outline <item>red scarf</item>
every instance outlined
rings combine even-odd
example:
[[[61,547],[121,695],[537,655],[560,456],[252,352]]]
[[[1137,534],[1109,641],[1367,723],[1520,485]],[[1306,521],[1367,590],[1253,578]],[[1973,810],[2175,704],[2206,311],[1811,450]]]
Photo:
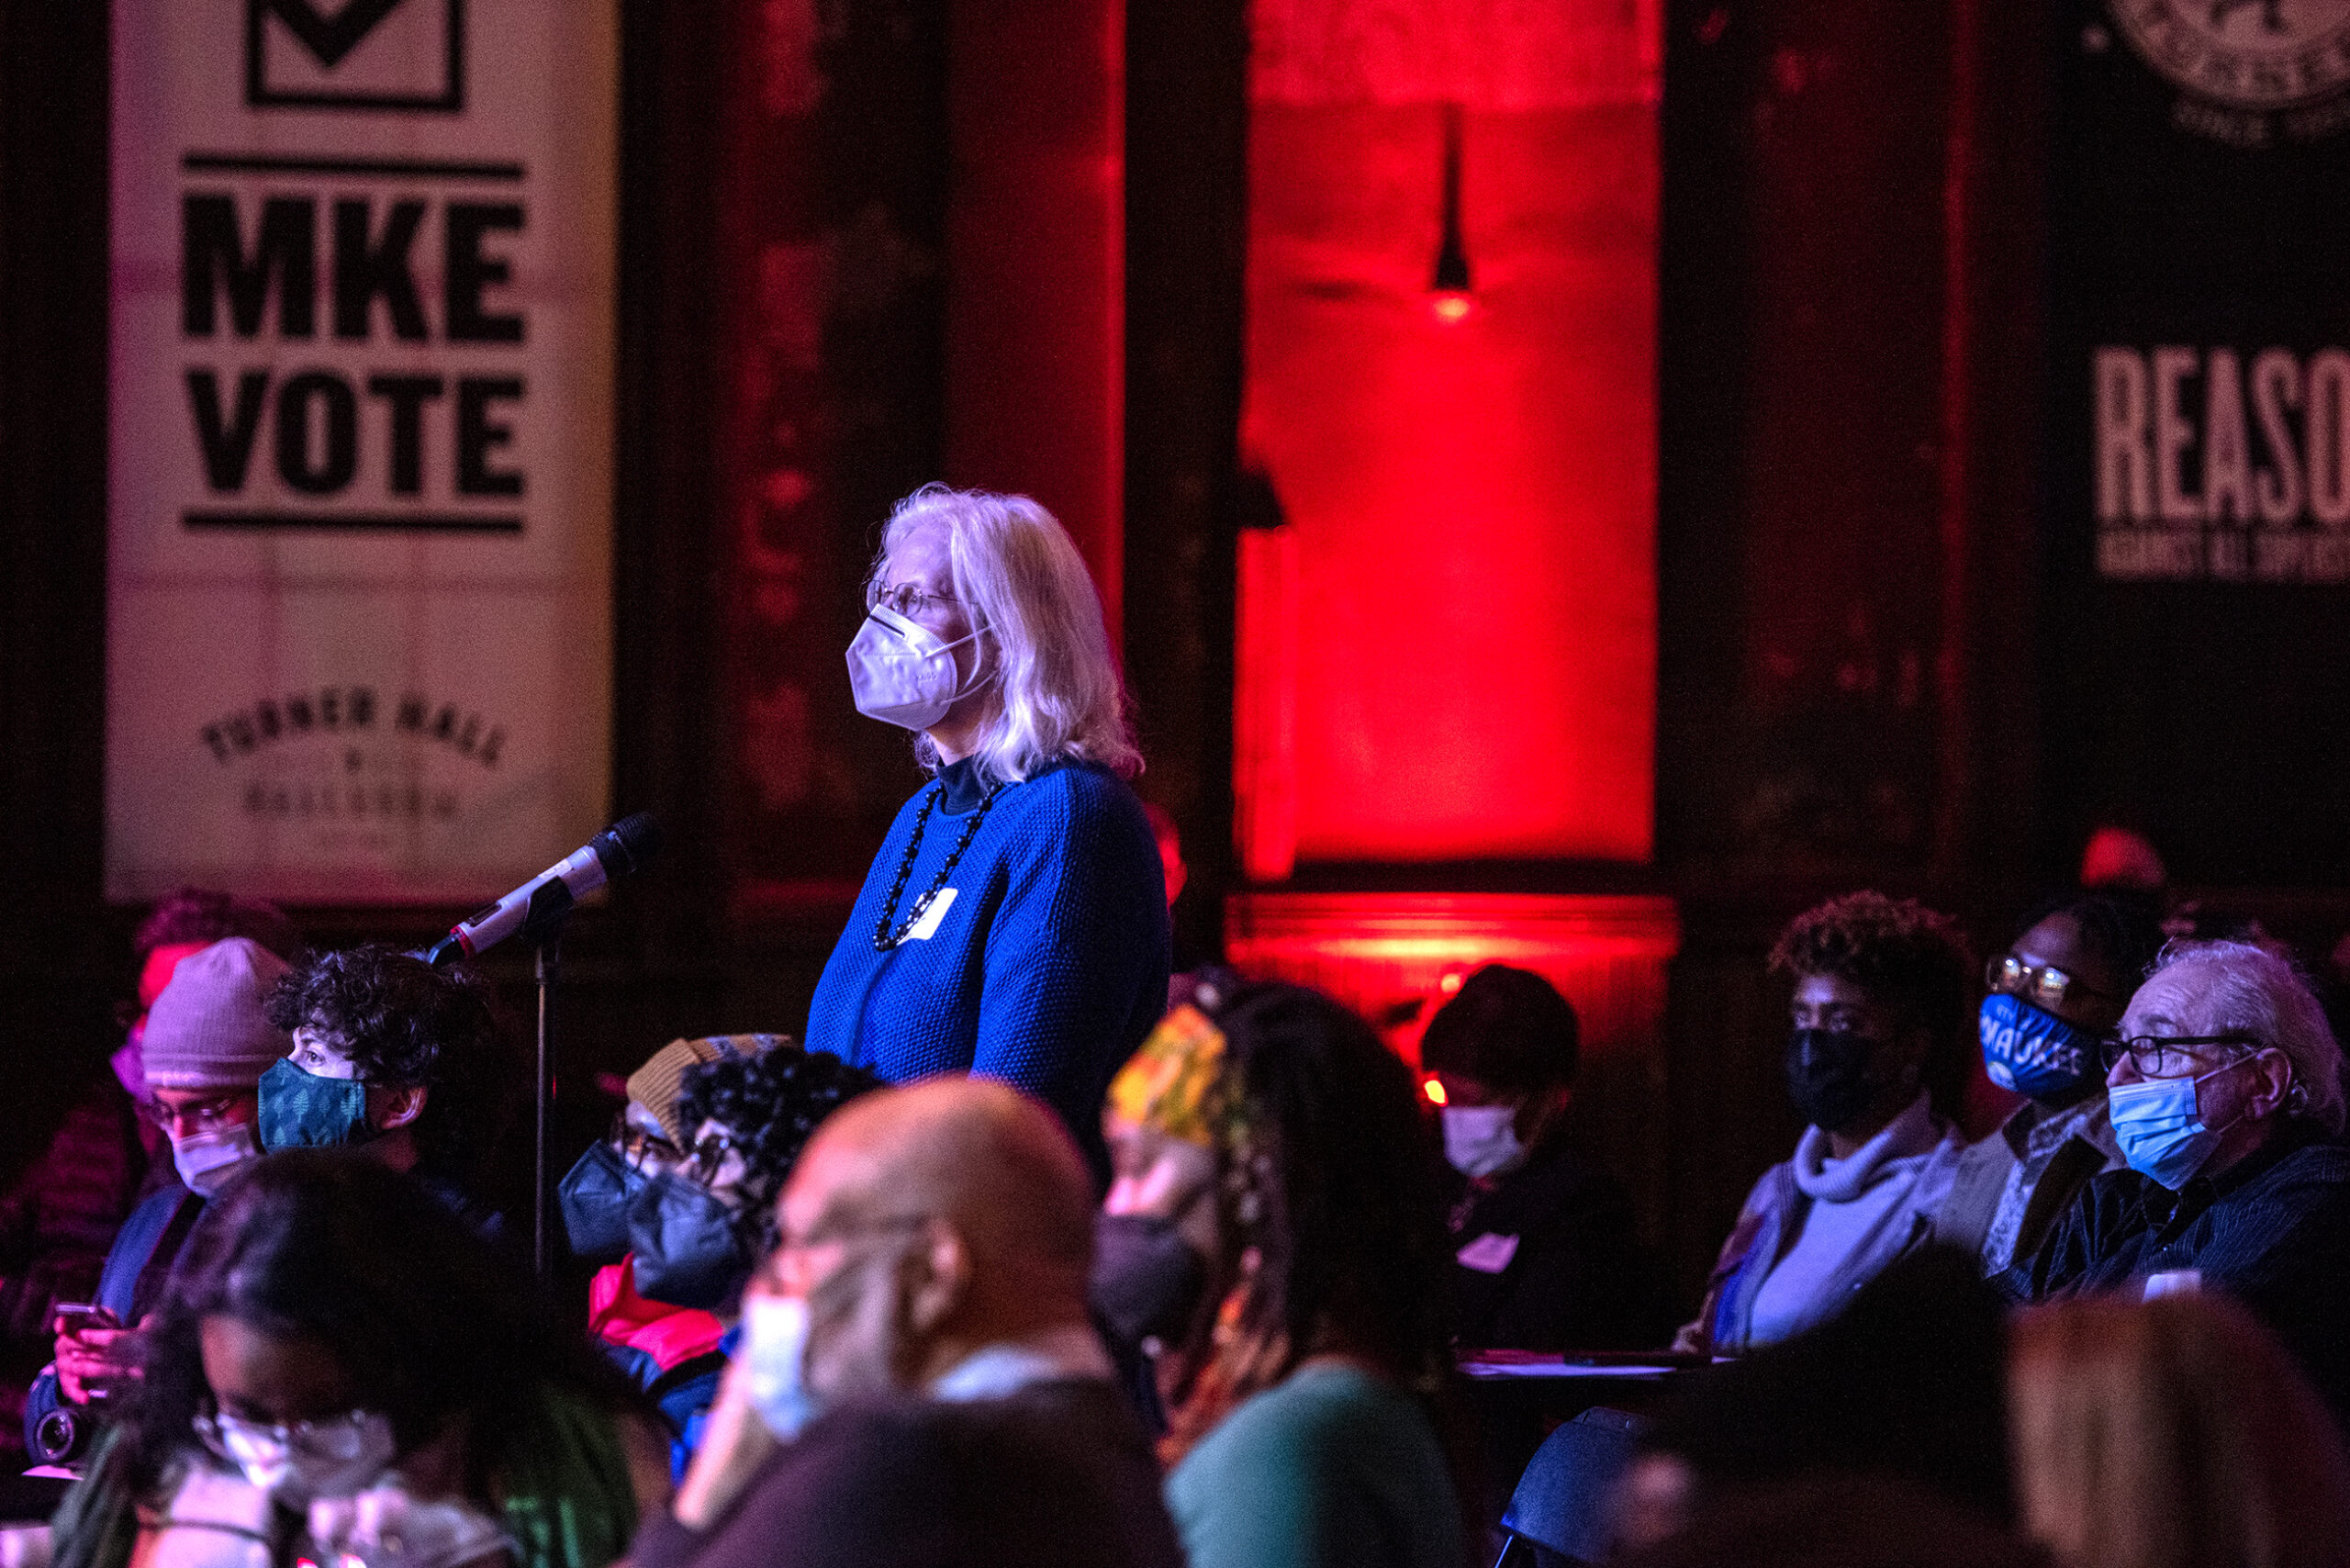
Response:
[[[717,1351],[725,1326],[711,1313],[653,1301],[637,1294],[633,1282],[633,1254],[599,1270],[590,1282],[590,1331],[604,1340],[645,1353],[665,1372],[692,1358]]]

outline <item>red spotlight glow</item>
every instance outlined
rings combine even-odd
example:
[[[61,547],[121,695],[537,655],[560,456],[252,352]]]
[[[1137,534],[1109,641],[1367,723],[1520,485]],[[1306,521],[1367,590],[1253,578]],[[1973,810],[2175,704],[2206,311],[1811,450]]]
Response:
[[[1456,325],[1467,320],[1476,310],[1474,297],[1465,292],[1443,291],[1430,295],[1430,311],[1438,321],[1446,325]]]
[[[1447,1103],[1447,1094],[1439,1080],[1432,1076],[1424,1080],[1422,1087],[1425,1097],[1433,1105],[1440,1107]]]

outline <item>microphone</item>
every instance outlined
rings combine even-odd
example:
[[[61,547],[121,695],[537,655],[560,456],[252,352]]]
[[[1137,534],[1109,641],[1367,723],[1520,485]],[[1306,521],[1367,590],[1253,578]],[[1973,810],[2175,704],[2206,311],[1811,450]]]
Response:
[[[567,913],[577,899],[615,879],[640,870],[660,846],[662,835],[657,821],[648,813],[636,813],[615,823],[582,847],[535,878],[453,927],[450,933],[420,956],[435,969],[477,954],[518,933],[538,937]]]

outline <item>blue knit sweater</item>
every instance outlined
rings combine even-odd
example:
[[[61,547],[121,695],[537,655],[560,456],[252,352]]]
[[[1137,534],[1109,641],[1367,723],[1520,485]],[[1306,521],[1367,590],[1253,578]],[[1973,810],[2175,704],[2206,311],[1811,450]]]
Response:
[[[901,807],[871,868],[815,993],[805,1041],[896,1082],[960,1070],[997,1078],[1043,1100],[1061,1114],[1102,1183],[1109,1170],[1099,1120],[1107,1084],[1165,1009],[1171,948],[1162,866],[1139,801],[1110,771],[1087,762],[1057,762],[1002,790],[946,885],[956,892],[933,931],[880,953],[873,939],[924,799],[939,795],[890,923],[893,933],[937,877],[983,793],[969,762],[953,764]]]

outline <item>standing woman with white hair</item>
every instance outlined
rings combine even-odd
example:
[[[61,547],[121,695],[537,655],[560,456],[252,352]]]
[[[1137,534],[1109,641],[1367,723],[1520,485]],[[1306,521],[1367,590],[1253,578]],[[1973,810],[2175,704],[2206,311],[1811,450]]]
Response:
[[[847,654],[852,689],[861,712],[916,732],[915,756],[934,776],[897,813],[814,995],[805,1043],[896,1082],[958,1070],[997,1078],[1044,1100],[1061,1114],[1103,1184],[1109,1170],[1099,1113],[1109,1081],[1164,1010],[1171,946],[1160,858],[1142,806],[1122,780],[1141,767],[1099,600],[1074,543],[1047,510],[1031,499],[927,485],[893,510],[867,591],[867,615]]]

